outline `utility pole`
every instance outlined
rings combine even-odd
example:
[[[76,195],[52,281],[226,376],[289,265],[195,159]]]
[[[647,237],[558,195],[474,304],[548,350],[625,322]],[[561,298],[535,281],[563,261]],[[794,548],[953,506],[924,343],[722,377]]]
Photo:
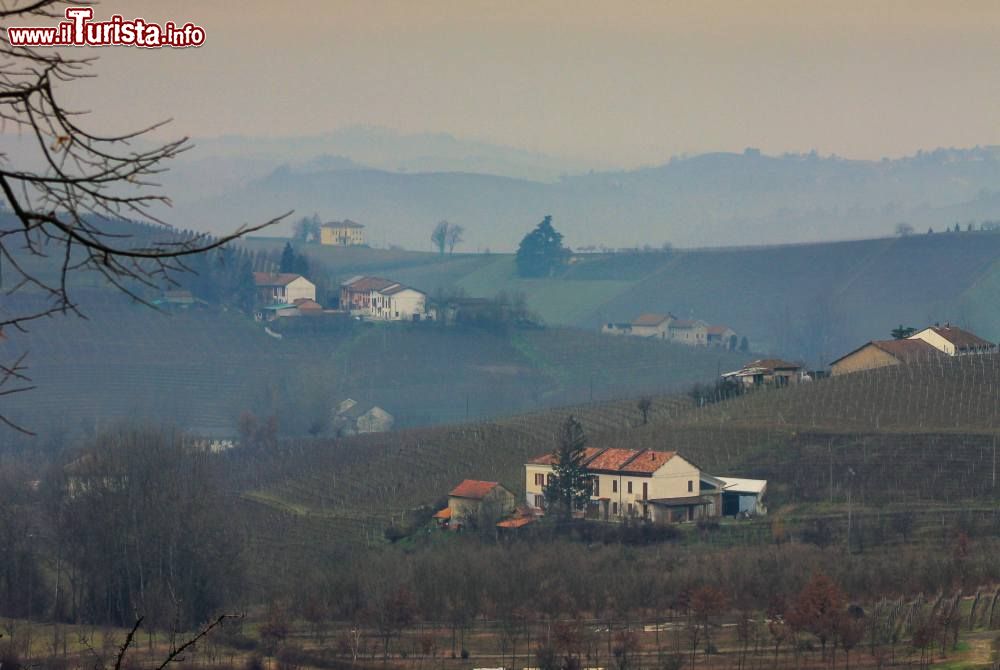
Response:
[[[847,543],[847,547],[848,553],[851,553],[851,541],[852,519],[852,493],[854,472],[852,468],[848,467],[848,494],[847,498],[848,508]]]

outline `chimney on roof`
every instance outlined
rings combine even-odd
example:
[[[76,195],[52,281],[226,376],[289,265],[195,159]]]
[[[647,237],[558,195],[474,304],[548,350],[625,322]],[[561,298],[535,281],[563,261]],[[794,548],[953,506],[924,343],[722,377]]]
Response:
[[[650,460],[655,460],[655,453],[652,451],[649,452]]]

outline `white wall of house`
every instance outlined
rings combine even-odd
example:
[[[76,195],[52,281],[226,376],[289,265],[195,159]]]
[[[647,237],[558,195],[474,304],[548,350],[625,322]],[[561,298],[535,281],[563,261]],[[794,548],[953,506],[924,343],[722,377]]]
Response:
[[[391,300],[392,320],[413,320],[414,315],[418,315],[422,318],[425,313],[426,300],[426,296],[423,292],[408,288],[391,295]]]
[[[632,324],[630,334],[635,336],[644,337],[649,337],[661,339],[667,339],[669,335],[668,325],[670,320],[668,319],[654,326],[638,325]]]
[[[298,299],[303,299],[316,300],[316,288],[314,284],[307,279],[300,276],[285,285],[283,301],[291,303]]]
[[[927,328],[910,336],[909,339],[918,339],[923,341],[950,356],[956,355],[956,349],[954,344],[934,331],[932,328]]]

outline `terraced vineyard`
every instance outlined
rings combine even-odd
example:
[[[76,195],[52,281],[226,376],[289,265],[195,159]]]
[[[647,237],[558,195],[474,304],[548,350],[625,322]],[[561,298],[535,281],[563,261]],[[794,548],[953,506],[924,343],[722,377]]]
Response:
[[[465,478],[499,480],[514,491],[523,491],[523,464],[526,458],[553,449],[559,424],[570,412],[581,418],[592,446],[677,450],[713,474],[768,478],[772,506],[830,504],[829,510],[840,510],[850,496],[858,507],[924,504],[929,510],[952,510],[958,503],[969,509],[995,509],[1000,498],[998,449],[1000,438],[996,384],[1000,377],[996,355],[847,376],[778,390],[765,391],[698,409],[686,396],[658,397],[648,424],[643,425],[633,400],[547,411],[492,421],[353,438],[335,443],[298,442],[276,461],[273,481],[263,482],[252,495],[255,500],[339,524],[360,522],[368,528],[384,526],[418,506],[438,503],[453,485]]]

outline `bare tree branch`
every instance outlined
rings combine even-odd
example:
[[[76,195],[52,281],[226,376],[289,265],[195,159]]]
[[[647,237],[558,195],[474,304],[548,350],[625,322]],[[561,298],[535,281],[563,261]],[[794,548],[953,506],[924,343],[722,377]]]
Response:
[[[0,27],[0,130],[18,133],[38,164],[12,166],[8,156],[0,152],[0,190],[16,224],[0,226],[0,288],[7,297],[23,292],[42,297],[28,307],[8,307],[0,316],[0,324],[24,332],[28,323],[53,314],[83,315],[71,294],[73,276],[81,272],[96,272],[108,284],[138,302],[149,305],[142,293],[173,283],[171,276],[188,271],[182,259],[223,246],[242,236],[273,225],[288,216],[290,212],[256,225],[243,225],[224,237],[183,234],[162,220],[155,207],[172,205],[168,197],[158,191],[156,179],[170,160],[192,147],[187,138],[163,143],[149,142],[149,135],[164,123],[116,134],[98,134],[85,129],[78,121],[87,111],[66,109],[57,93],[60,86],[90,78],[94,57],[67,55],[59,49],[13,47],[7,39],[5,25]],[[30,17],[62,17],[63,0],[0,0],[0,21],[7,23]],[[32,259],[42,259],[51,272],[40,271]],[[12,376],[2,371],[0,380]]]

